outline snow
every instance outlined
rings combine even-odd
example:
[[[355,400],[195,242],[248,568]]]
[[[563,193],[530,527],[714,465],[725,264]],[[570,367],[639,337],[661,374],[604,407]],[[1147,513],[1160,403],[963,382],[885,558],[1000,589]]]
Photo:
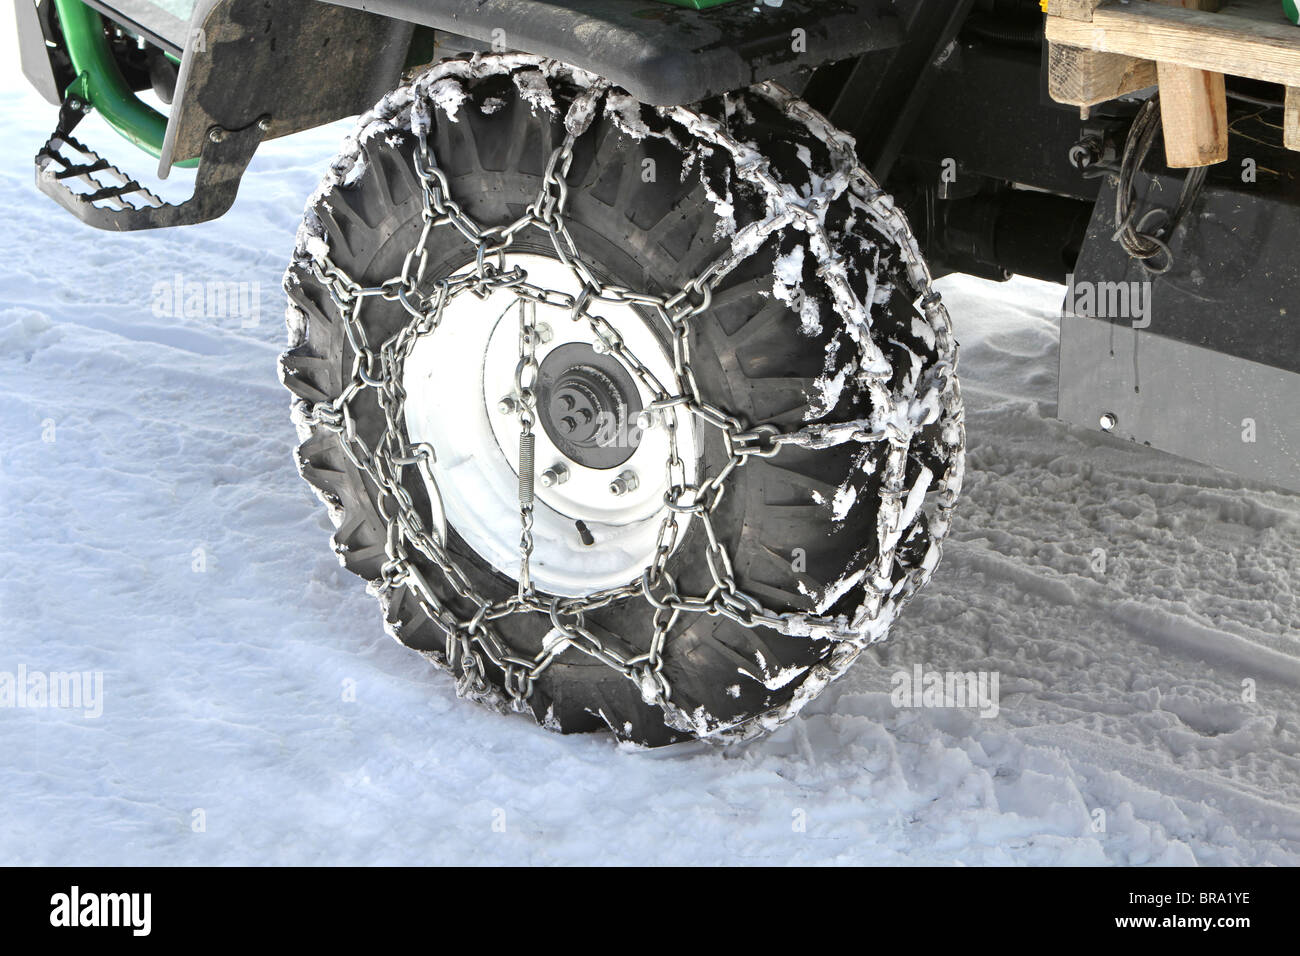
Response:
[[[556,108],[548,83],[540,71],[523,71],[515,74],[515,84],[520,94],[532,107],[534,111],[555,112]]]
[[[606,112],[610,115],[621,130],[635,140],[641,140],[651,133],[649,128],[641,116],[641,106],[639,102],[626,93],[612,92],[607,95],[605,103]]]
[[[816,336],[822,332],[818,303],[814,298],[804,295],[802,290],[804,255],[804,247],[797,245],[788,253],[777,257],[774,266],[773,295],[800,314],[800,332],[805,335]]]
[[[459,108],[468,97],[462,85],[454,78],[444,78],[433,84],[430,90],[430,94],[434,102],[447,116],[451,121],[455,123]]]
[[[1025,280],[997,286],[958,276],[939,283],[960,338],[970,457],[958,519],[935,577],[894,623],[892,635],[773,736],[741,747],[645,753],[619,749],[606,738],[562,737],[455,699],[451,681],[385,635],[373,600],[328,550],[329,518],[291,464],[296,438],[275,364],[285,338],[279,283],[305,203],[351,123],[272,142],[259,151],[234,209],[224,220],[182,230],[119,236],[83,228],[34,189],[30,159],[55,117],[11,66],[3,77],[0,189],[8,213],[0,323],[0,672],[101,672],[103,716],[88,719],[82,709],[0,706],[0,860],[9,863],[850,863],[1295,864],[1300,862],[1300,606],[1300,497],[1054,420],[1059,287]],[[995,718],[973,709],[894,706],[894,675],[922,671],[996,673],[1001,694]],[[151,290],[179,273],[186,281],[256,283],[257,314],[193,318],[154,315]],[[149,163],[91,119],[84,138],[139,176]],[[159,191],[183,197],[187,185],[180,170]]]

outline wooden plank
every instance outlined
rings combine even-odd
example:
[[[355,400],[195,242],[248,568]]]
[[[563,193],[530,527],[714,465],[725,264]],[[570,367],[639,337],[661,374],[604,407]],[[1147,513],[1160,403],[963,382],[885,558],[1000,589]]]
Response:
[[[1224,74],[1200,70],[1174,63],[1160,62],[1158,68],[1163,133],[1167,165],[1172,168],[1187,168],[1211,165],[1226,160],[1228,151],[1228,125]],[[1219,9],[1219,0],[1158,0],[1166,5],[1211,11]]]
[[[1284,144],[1287,149],[1300,150],[1300,87],[1290,86],[1286,91],[1284,114]]]
[[[1300,87],[1300,30],[1281,17],[1277,21],[1235,16],[1230,12],[1217,13],[1183,9],[1136,1],[1122,6],[1100,6],[1093,14],[1091,22],[1049,16],[1045,24],[1048,41],[1086,49],[1137,56],[1213,72],[1246,77]]]
[[[1186,168],[1210,165],[1224,161],[1228,155],[1228,122],[1224,75],[1160,61],[1158,68],[1161,113],[1167,165],[1172,168]]]
[[[1167,6],[1176,7],[1193,10],[1210,11],[1219,11],[1222,5],[1221,0],[1150,0],[1148,1]]]
[[[1206,11],[1219,11],[1222,5],[1221,0],[1153,0],[1151,1],[1168,6],[1179,7],[1187,9]]]
[[[1089,107],[1156,84],[1155,62],[1125,55],[1078,48],[1055,43],[1048,43],[1048,93],[1055,102],[1082,107]],[[1106,0],[1047,0],[1046,9],[1047,15],[1085,21],[1091,21],[1094,11]]]
[[[1046,12],[1049,16],[1056,16],[1085,21],[1091,21],[1094,10],[1105,0],[1048,0]]]
[[[1048,94],[1057,102],[1078,106],[1091,106],[1156,84],[1157,78],[1154,62],[1118,54],[1076,48],[1053,43],[1048,46]]]
[[[1078,106],[1092,106],[1155,85],[1157,81],[1155,62],[1147,59],[1049,43],[1048,62],[1048,93],[1056,102]],[[1049,3],[1049,14],[1090,21],[1094,11],[1105,0],[1070,0],[1064,4]],[[1153,0],[1158,3],[1208,10],[1218,10],[1221,0]]]

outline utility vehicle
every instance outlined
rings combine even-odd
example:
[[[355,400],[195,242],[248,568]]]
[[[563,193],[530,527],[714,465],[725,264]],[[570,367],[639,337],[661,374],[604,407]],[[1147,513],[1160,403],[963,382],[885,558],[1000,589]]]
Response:
[[[24,72],[51,104],[54,133],[36,156],[37,186],[85,224],[113,231],[200,224],[228,211],[259,143],[359,113],[362,117],[307,207],[287,276],[289,345],[280,365],[299,435],[298,466],[331,513],[336,554],[377,593],[391,634],[451,673],[461,694],[565,732],[604,730],[637,745],[751,737],[787,720],[876,641],[936,566],[961,488],[965,446],[954,327],[931,280],[954,270],[998,280],[1018,274],[1064,283],[1059,415],[1066,420],[1236,470],[1254,480],[1300,489],[1300,294],[1300,37],[1291,0],[1046,0],[62,0],[16,0]],[[192,198],[166,203],[126,173],[144,151],[159,170],[197,164]],[[92,110],[133,144],[120,167],[75,134]]]

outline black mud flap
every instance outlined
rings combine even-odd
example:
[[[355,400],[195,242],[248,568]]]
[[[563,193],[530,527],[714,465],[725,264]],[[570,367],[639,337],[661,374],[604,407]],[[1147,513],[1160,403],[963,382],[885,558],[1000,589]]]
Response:
[[[241,178],[266,130],[265,117],[237,131],[211,126],[202,150],[193,195],[181,204],[168,203],[70,135],[85,115],[79,100],[70,99],[61,107],[57,128],[35,157],[36,182],[39,189],[89,226],[106,230],[129,231],[194,224],[221,217],[233,204]]]
[[[1152,260],[1165,271],[1149,273],[1116,242],[1116,182],[1106,178],[1074,272],[1068,276],[1061,326],[1059,417],[1066,421],[1220,467],[1252,479],[1300,491],[1300,269],[1294,238],[1300,234],[1300,155],[1280,143],[1281,107],[1271,117],[1256,104],[1233,104],[1228,161],[1209,167],[1204,187],[1181,224],[1165,239],[1168,251]],[[1135,221],[1151,212],[1157,225],[1171,221],[1187,174],[1154,159],[1134,177]]]

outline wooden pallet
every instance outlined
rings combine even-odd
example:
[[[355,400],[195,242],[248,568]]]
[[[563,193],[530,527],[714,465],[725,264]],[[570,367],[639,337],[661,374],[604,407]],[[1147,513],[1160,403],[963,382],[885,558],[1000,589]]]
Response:
[[[1056,101],[1085,108],[1156,84],[1160,87],[1166,158],[1170,167],[1204,166],[1227,158],[1227,115],[1224,75],[1231,75],[1279,83],[1286,88],[1284,138],[1287,148],[1300,150],[1300,28],[1286,20],[1279,0],[1078,0],[1047,0],[1046,36],[1049,42],[1049,92]]]

